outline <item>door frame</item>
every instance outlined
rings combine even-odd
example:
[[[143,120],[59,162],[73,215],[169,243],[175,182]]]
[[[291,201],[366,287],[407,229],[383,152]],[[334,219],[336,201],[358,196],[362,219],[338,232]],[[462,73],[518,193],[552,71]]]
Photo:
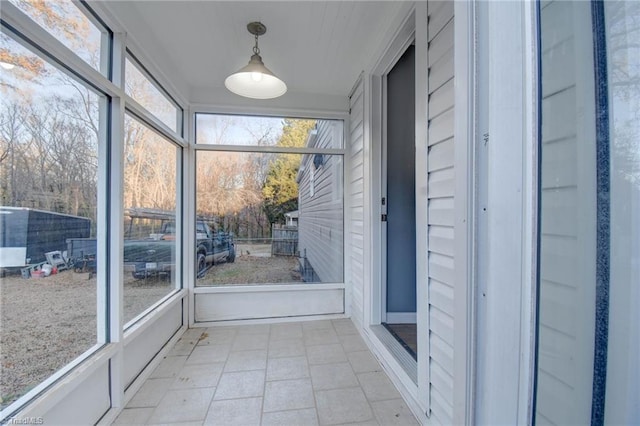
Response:
[[[428,369],[429,349],[428,333],[420,333],[420,330],[428,330],[427,253],[427,239],[426,232],[419,232],[416,236],[416,282],[418,343],[417,382],[411,379],[393,353],[376,334],[376,330],[386,318],[386,268],[381,259],[386,258],[386,235],[381,224],[381,216],[383,212],[381,204],[382,190],[382,151],[386,146],[386,76],[411,44],[416,43],[415,107],[416,139],[416,230],[427,229],[427,208],[426,187],[417,183],[426,181],[426,125],[427,84],[426,33],[427,13],[426,2],[417,2],[408,13],[373,67],[368,82],[369,98],[370,146],[370,158],[368,174],[371,180],[369,192],[369,204],[370,208],[369,227],[371,246],[369,261],[371,277],[371,285],[365,287],[364,330],[378,353],[382,356],[392,373],[401,383],[411,399],[417,403],[421,412],[429,414],[429,373]]]

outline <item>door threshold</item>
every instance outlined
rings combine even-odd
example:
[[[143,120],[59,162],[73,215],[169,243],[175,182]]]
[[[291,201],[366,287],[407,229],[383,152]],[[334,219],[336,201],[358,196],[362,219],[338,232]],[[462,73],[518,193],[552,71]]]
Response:
[[[404,332],[404,337],[400,335],[403,331],[397,327],[404,327],[411,326],[411,324],[397,324],[381,323],[385,328],[403,347],[412,357],[417,363],[417,350],[413,350],[416,346],[416,336],[407,336],[406,328]],[[414,329],[410,332],[415,335],[415,324],[413,324]],[[413,338],[413,341],[407,341],[407,338]]]
[[[370,329],[376,337],[387,349],[392,355],[410,379],[417,385],[417,362],[399,341],[382,325],[371,325]]]

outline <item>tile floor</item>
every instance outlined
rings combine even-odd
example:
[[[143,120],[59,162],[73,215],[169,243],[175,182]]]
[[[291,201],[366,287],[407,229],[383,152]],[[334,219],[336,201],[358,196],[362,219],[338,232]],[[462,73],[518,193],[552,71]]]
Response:
[[[355,424],[362,425],[418,425],[417,421],[377,361],[367,348],[349,319],[289,323],[188,329],[118,417],[113,424],[206,424],[230,426],[235,425],[282,425],[286,426]]]

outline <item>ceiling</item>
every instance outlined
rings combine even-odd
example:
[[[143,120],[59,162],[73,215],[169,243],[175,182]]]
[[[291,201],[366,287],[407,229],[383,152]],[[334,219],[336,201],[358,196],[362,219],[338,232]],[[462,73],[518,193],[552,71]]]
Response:
[[[254,42],[253,36],[246,31],[247,23],[258,20],[267,26],[267,33],[258,40],[265,65],[288,84],[288,94],[347,95],[362,70],[369,66],[394,29],[392,28],[406,11],[407,3],[399,1],[167,1],[140,0],[136,1],[104,1],[101,6],[122,25],[144,57],[150,59],[187,101],[202,101],[200,93],[222,93],[225,77],[248,63]]]

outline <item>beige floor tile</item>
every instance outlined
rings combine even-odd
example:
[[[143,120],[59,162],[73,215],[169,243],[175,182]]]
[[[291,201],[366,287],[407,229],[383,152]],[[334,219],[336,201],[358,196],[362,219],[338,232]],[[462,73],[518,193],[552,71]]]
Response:
[[[230,353],[224,368],[225,372],[241,371],[260,370],[266,369],[267,353],[266,348],[261,350],[258,350],[235,352]]]
[[[292,357],[301,356],[305,356],[306,352],[303,339],[299,338],[300,339],[294,339],[271,341],[269,344],[268,357],[271,358]]]
[[[166,378],[164,379],[150,379],[146,380],[139,390],[136,393],[129,402],[126,407],[128,408],[149,407],[154,407],[158,405],[166,392],[168,391],[174,380],[173,378]]]
[[[203,346],[196,346],[187,360],[185,365],[207,364],[225,362],[231,349],[229,345],[207,345]]]
[[[280,380],[305,378],[309,378],[309,368],[306,357],[302,356],[296,357],[277,358],[269,359],[267,367],[266,379],[267,381]]]
[[[333,329],[333,325],[331,320],[316,320],[312,321],[306,321],[302,322],[303,330],[305,333],[310,330],[325,329]]]
[[[168,356],[163,359],[152,373],[150,378],[171,378],[175,377],[182,368],[187,360],[187,356]]]
[[[332,320],[333,326],[336,331],[338,335],[347,335],[358,334],[358,331],[353,323],[350,319],[339,319],[335,320]]]
[[[186,365],[178,374],[170,389],[210,388],[216,387],[224,366],[224,363],[216,363],[214,364]]]
[[[316,411],[313,407],[308,409],[263,413],[262,426],[318,426],[318,421]]]
[[[282,340],[286,340],[303,337],[303,329],[301,323],[285,323],[281,324],[273,324],[271,327],[270,340],[273,341]]]
[[[263,335],[269,335],[271,327],[271,324],[253,324],[249,325],[244,325],[235,327],[238,335],[247,335],[251,334],[254,335],[258,334]]]
[[[309,330],[304,332],[304,337],[305,345],[309,346],[316,345],[324,345],[328,344],[339,343],[338,336],[333,328],[329,329],[317,329]]]
[[[355,388],[318,391],[315,393],[319,419],[321,425],[333,425],[360,422],[374,420],[374,416],[370,406],[361,388],[355,386]]]
[[[269,334],[238,334],[236,337],[232,346],[232,351],[240,351],[251,350],[268,349]]]
[[[400,394],[383,371],[377,371],[375,372],[361,373],[357,375],[359,382],[369,401],[376,401],[401,398]]]
[[[398,425],[407,426],[420,425],[406,404],[402,399],[396,399],[392,400],[380,401],[370,403],[377,419],[381,425]]]
[[[349,363],[345,362],[346,363],[331,364],[313,365],[310,368],[311,377],[314,390],[325,390],[343,388],[347,388],[359,386],[359,383]]]
[[[368,348],[359,334],[353,334],[351,335],[343,335],[339,336],[340,343],[342,344],[345,351],[347,352],[351,352],[369,350]]]
[[[199,329],[197,333],[192,332],[192,329],[186,331],[176,343],[169,353],[169,356],[188,356],[196,345],[204,331],[203,329]]]
[[[266,382],[263,412],[271,412],[307,408],[311,408],[315,406],[312,387],[310,379],[298,379],[294,380],[289,380]]]
[[[323,345],[309,346],[306,348],[308,360],[310,365],[318,364],[339,363],[348,361],[346,354],[340,344],[329,344],[327,345]]]
[[[262,398],[253,398],[213,401],[210,406],[204,424],[207,425],[232,426],[259,426],[261,421],[262,403]]]
[[[367,351],[349,352],[347,355],[349,360],[355,373],[360,373],[378,371],[382,371],[382,367],[377,360],[370,351],[366,350]]]
[[[201,346],[206,345],[231,345],[236,336],[237,332],[235,329],[228,327],[211,327],[206,329],[197,344]]]
[[[257,371],[235,372],[223,373],[218,384],[214,399],[217,400],[256,397],[263,397],[265,377],[265,370],[255,370]]]
[[[206,330],[206,328],[191,328],[186,330],[180,338],[180,340],[185,339],[196,342],[200,339],[202,335]]]
[[[349,319],[206,328],[187,330],[171,350],[169,356],[165,357],[113,424],[177,424],[264,425],[399,425],[416,425],[417,421]]]
[[[183,390],[171,390],[167,392],[149,420],[149,423],[170,423],[200,421],[204,421],[208,409],[214,394],[215,389],[211,388],[199,388],[201,389]]]
[[[147,408],[125,408],[118,416],[115,420],[113,424],[118,425],[141,425],[146,424],[152,413],[154,408],[151,407]]]

